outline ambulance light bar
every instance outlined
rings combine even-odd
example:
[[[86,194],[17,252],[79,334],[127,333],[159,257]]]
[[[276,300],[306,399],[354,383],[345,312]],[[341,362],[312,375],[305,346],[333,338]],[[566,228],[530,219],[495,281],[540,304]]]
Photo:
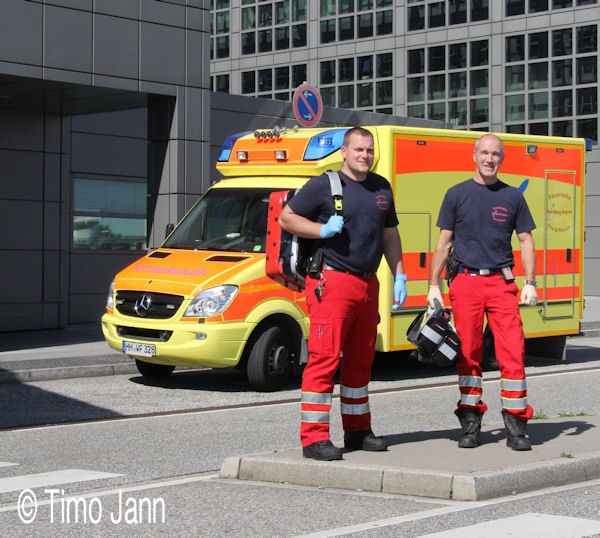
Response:
[[[312,161],[315,160],[319,160],[328,156],[341,148],[345,134],[348,130],[348,128],[341,129],[333,129],[312,137],[309,142],[304,155],[304,160]]]
[[[585,145],[586,151],[592,151],[593,147],[593,140],[590,138],[585,138]]]
[[[238,139],[251,133],[251,131],[247,131],[232,135],[226,138],[222,144],[220,152],[218,156],[218,162],[227,162],[231,156],[231,152],[233,148],[235,143]]]

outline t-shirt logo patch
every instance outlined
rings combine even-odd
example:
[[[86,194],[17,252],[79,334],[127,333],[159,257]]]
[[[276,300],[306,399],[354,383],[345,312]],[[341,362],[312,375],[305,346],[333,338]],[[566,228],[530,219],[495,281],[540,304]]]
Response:
[[[382,195],[377,195],[375,198],[376,204],[378,208],[380,211],[384,211],[388,209],[389,205],[388,199],[385,195],[381,194]]]
[[[504,207],[500,206],[497,206],[493,207],[491,215],[493,220],[497,222],[506,222],[509,216],[508,209]]]

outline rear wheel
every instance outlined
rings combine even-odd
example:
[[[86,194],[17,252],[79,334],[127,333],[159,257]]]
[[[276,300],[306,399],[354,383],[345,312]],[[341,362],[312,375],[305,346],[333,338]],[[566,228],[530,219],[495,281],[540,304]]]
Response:
[[[285,330],[279,326],[268,326],[256,339],[252,345],[248,358],[247,369],[247,375],[250,383],[255,390],[269,392],[279,390],[287,383],[291,376],[293,351],[291,340]]]
[[[149,379],[164,379],[169,377],[174,370],[176,366],[169,365],[165,365],[149,363],[135,358],[137,368],[141,375]]]

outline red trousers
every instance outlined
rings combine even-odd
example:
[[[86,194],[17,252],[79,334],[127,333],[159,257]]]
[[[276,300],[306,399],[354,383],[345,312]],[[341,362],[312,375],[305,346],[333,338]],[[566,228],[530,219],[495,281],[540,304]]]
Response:
[[[371,417],[368,398],[368,384],[370,380],[376,337],[377,325],[379,321],[378,306],[379,283],[375,274],[367,279],[332,270],[324,270],[322,281],[307,277],[305,290],[310,320],[310,330],[308,342],[309,359],[303,374],[301,408],[302,415],[300,432],[302,447],[320,441],[330,439],[330,413],[335,374],[339,364],[342,424],[345,431],[365,431],[371,429]],[[314,292],[320,282],[324,282],[320,302]],[[343,356],[340,360],[340,351]]]
[[[514,282],[505,282],[500,274],[485,276],[460,273],[452,281],[449,291],[455,325],[461,344],[461,351],[457,364],[461,397],[457,407],[475,408],[482,414],[488,409],[482,398],[483,391],[481,363],[483,355],[483,326],[485,314],[494,336],[496,356],[501,371],[501,402],[504,410],[522,420],[529,420],[533,414],[533,408],[527,403],[527,390],[524,363],[524,336],[517,298],[518,288]]]

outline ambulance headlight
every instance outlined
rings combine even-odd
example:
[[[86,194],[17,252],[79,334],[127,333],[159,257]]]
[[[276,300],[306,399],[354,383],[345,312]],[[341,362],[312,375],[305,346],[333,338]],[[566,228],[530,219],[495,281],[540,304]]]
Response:
[[[110,285],[106,303],[106,308],[110,309],[114,309],[114,280],[113,280]]]
[[[205,290],[198,294],[191,302],[184,313],[184,317],[207,317],[217,315],[223,312],[233,300],[238,291],[238,286],[230,285],[223,285]]]

